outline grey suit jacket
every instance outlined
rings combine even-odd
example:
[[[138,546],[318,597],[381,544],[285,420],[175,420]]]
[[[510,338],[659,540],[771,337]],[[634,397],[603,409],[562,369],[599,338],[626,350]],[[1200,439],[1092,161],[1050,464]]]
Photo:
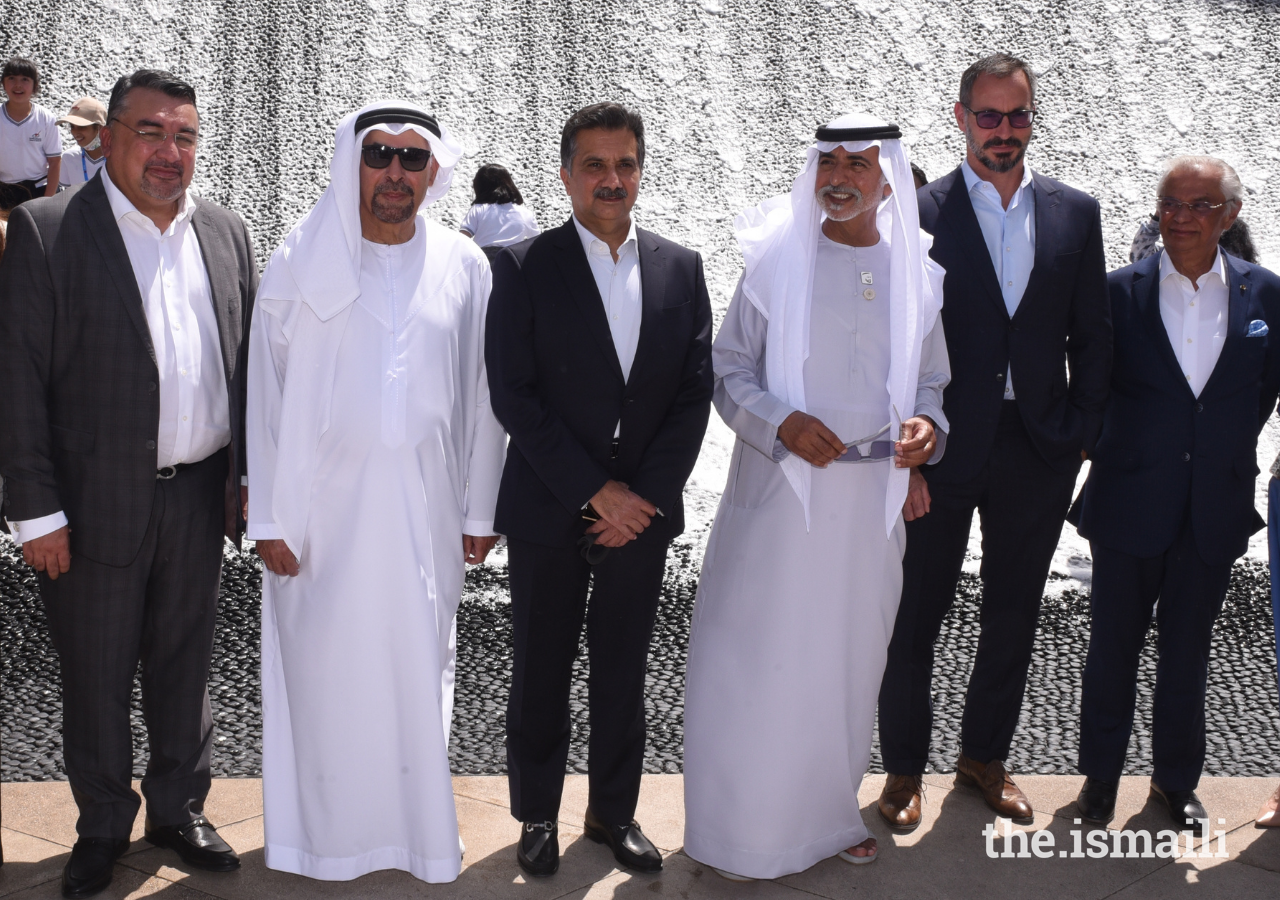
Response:
[[[137,281],[99,173],[84,186],[20,206],[11,213],[6,251],[0,267],[0,470],[5,482],[4,515],[13,522],[65,511],[72,530],[72,552],[109,565],[128,565],[140,548],[151,514],[156,482],[156,440],[159,424],[158,369]],[[237,498],[243,458],[246,341],[258,273],[248,231],[239,216],[199,199],[192,220],[209,278],[221,344],[228,391],[232,437],[225,507],[228,535],[238,541],[244,527]]]

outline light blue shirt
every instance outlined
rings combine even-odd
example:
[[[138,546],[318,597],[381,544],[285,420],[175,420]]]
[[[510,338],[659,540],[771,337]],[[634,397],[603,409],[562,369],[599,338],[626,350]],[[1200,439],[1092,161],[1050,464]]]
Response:
[[[1010,317],[1014,315],[1025,292],[1034,263],[1035,249],[1035,204],[1031,169],[1024,164],[1023,178],[1007,209],[1003,205],[997,189],[990,183],[981,179],[965,159],[961,165],[962,174],[992,262],[1006,308]],[[1005,384],[1005,399],[1015,399],[1011,367]]]

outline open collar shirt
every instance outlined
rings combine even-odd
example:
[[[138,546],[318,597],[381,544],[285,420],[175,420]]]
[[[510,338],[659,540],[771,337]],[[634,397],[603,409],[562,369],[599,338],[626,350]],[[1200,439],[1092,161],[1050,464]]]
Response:
[[[1022,180],[1006,209],[995,186],[979,177],[966,158],[961,165],[962,175],[997,277],[1005,305],[1010,317],[1015,314],[1026,289],[1034,263],[1035,249],[1035,201],[1031,169],[1024,163]],[[1015,399],[1012,371],[1010,366],[1005,382],[1005,399]]]
[[[1219,250],[1211,268],[1196,284],[1176,270],[1167,252],[1161,254],[1159,268],[1159,306],[1162,320],[1175,355],[1193,394],[1199,396],[1216,365],[1226,339],[1228,320],[1228,295],[1223,257]]]

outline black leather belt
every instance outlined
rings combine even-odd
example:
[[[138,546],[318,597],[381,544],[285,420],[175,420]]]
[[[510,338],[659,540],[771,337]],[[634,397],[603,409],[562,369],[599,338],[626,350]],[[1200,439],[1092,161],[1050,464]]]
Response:
[[[157,480],[171,480],[181,471],[199,463],[183,463],[159,468],[156,473]]]

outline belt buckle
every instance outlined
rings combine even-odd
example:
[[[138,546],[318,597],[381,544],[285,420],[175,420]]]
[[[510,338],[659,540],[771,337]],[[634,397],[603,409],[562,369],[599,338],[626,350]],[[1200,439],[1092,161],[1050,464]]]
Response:
[[[176,466],[170,465],[159,468],[156,474],[157,480],[170,480],[176,476],[177,472]]]

